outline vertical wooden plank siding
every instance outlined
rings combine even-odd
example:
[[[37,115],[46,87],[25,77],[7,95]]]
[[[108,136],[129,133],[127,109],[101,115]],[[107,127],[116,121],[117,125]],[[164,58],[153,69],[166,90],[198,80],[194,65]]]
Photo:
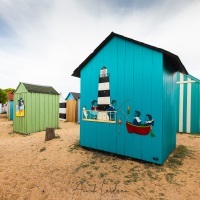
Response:
[[[72,122],[76,122],[77,114],[77,101],[75,100],[67,100],[67,121]]]
[[[20,85],[14,96],[14,131],[27,134],[27,133],[31,133],[45,130],[47,126],[48,127],[58,128],[59,126],[58,122],[59,120],[58,116],[59,108],[59,97],[58,95],[54,95],[37,93],[32,93],[25,91],[23,85]],[[17,106],[19,98],[23,98],[25,107],[25,113],[24,117],[16,117],[16,104]]]
[[[132,113],[132,117],[131,122],[133,122],[133,119],[135,110],[139,110],[139,112],[142,108],[142,96],[141,89],[143,80],[142,79],[142,64],[143,66],[142,59],[142,47],[136,44],[134,44],[133,65],[133,103],[132,107],[133,112]],[[133,152],[133,156],[136,158],[141,159],[142,155],[142,138],[141,136],[136,134],[132,134],[133,140],[133,148],[134,146]]]
[[[9,101],[9,119],[12,120],[13,120],[13,109],[14,105],[13,107],[13,101]]]
[[[163,127],[163,131],[162,129],[163,135],[163,161],[167,159],[168,155],[172,152],[176,145],[176,123],[174,123],[176,119],[176,114],[175,116],[176,110],[176,102],[175,95],[171,95],[171,94],[175,94],[176,88],[176,74],[173,68],[171,67],[169,62],[164,58],[163,75],[163,123],[162,121]]]
[[[133,89],[134,82],[133,75],[133,49],[134,47],[132,43],[127,41],[125,43],[125,63],[124,67],[125,75],[124,80],[125,84],[124,91],[124,100],[128,98],[129,100],[124,103],[124,109],[126,114],[129,119],[129,121],[132,121],[133,111],[134,106]],[[125,150],[124,154],[131,157],[133,156],[133,148],[135,148],[133,144],[133,136],[130,134],[124,134],[125,138],[124,142],[125,144]],[[131,109],[130,111],[130,114],[127,113],[127,109],[129,105]],[[124,115],[123,121],[124,119],[124,124],[127,120],[125,116]],[[121,115],[122,115],[122,113],[118,113]]]
[[[117,101],[116,107],[121,106],[117,112],[117,119],[116,123],[110,123],[87,121],[83,121],[81,114],[80,125],[80,145],[119,154],[152,162],[162,164],[174,148],[176,144],[175,132],[176,128],[174,121],[176,121],[175,110],[175,95],[171,95],[175,93],[176,76],[172,66],[163,58],[163,54],[135,43],[114,36],[110,41],[103,46],[87,63],[81,70],[81,108],[86,105],[86,110],[90,110],[92,100],[97,100],[98,96],[98,78],[101,68],[105,66],[108,70],[110,82],[110,98]],[[144,124],[146,118],[146,114],[151,114],[155,122],[152,130],[153,134],[141,135],[133,133],[129,134],[126,128],[126,121],[133,122],[135,110],[142,112],[140,118]],[[123,123],[119,126],[117,122],[120,117]],[[128,105],[131,108],[130,113],[126,115]]]
[[[91,103],[93,100],[97,100],[98,86],[98,76],[96,76],[100,73],[100,69],[98,72],[99,67],[100,67],[98,62],[97,59],[93,59],[91,63],[92,64],[91,69],[91,83],[90,89],[91,87],[91,92],[90,96],[87,96],[87,102],[88,100],[90,104],[88,108],[86,108],[90,110],[92,105]],[[97,124],[95,123],[90,123],[90,129],[91,135],[90,133],[91,142],[90,146],[93,148],[96,148],[98,143],[97,136],[96,131],[97,133]]]
[[[152,77],[152,114],[153,118],[155,121],[155,123],[153,127],[153,132],[155,136],[151,141],[152,160],[158,158],[158,159],[157,163],[160,164],[163,162],[162,153],[163,134],[162,130],[163,130],[162,124],[163,120],[162,118],[163,106],[163,101],[162,97],[163,93],[162,81],[163,67],[163,56],[161,53],[153,51],[153,58]]]
[[[58,95],[54,95],[33,93],[30,93],[28,94],[29,98],[28,105],[26,109],[27,109],[27,115],[29,120],[27,121],[28,125],[28,132],[32,133],[33,132],[42,131],[46,129],[46,127],[49,127],[58,128],[58,113],[59,106]]]
[[[107,151],[109,150],[109,142],[110,144],[109,138],[110,132],[109,128],[109,124],[105,123],[100,123],[100,131],[99,129],[101,136],[101,140],[102,150]],[[102,60],[98,62],[99,66],[99,70],[97,74],[100,74],[100,69],[104,66],[106,66],[108,68],[108,72],[110,75],[111,77],[110,70],[110,53],[111,55],[110,45],[108,44],[103,47],[103,51],[101,51],[102,55],[102,58],[101,56],[99,57],[103,59]],[[111,99],[110,99],[111,101],[113,100]],[[94,65],[93,67],[95,67]]]
[[[117,96],[117,100],[119,103],[119,104],[125,100],[125,93],[124,95],[125,85],[124,81],[125,79],[125,56],[126,51],[125,46],[125,41],[119,38],[118,37],[117,51],[118,50],[117,55],[118,53],[116,60],[117,58],[118,63],[117,68],[118,73],[116,87],[117,85],[118,92]],[[119,128],[118,126],[117,143],[117,153],[123,155],[124,155],[125,145],[125,137],[124,130],[126,130],[125,123],[122,123]],[[124,103],[120,108],[121,110],[125,110],[125,108]],[[124,114],[122,117],[122,121],[125,122],[126,120]]]
[[[191,81],[190,83],[191,79],[189,77],[188,79],[189,83],[187,85],[187,107],[186,114],[187,112],[186,117],[186,122],[187,120],[186,127],[186,132],[190,132],[191,128]]]
[[[183,128],[184,132],[186,132],[186,128],[187,124],[186,126],[187,120],[186,119],[187,113],[187,109],[184,109],[185,108],[187,108],[187,84],[183,84],[183,90],[184,92],[183,93],[183,117],[184,115],[183,120]],[[187,82],[187,77],[186,76],[183,77],[185,82],[186,80]]]
[[[181,73],[177,73],[177,94],[179,94],[179,98],[177,100],[179,104],[179,107],[177,107],[177,132],[182,132],[191,133],[195,134],[200,132],[200,125],[199,121],[200,117],[200,107],[199,105],[200,93],[199,89],[200,85],[200,80],[199,80],[194,77],[190,75],[185,75]]]
[[[27,118],[26,113],[27,113],[26,109],[27,99],[27,92],[23,92],[22,89],[20,93],[15,93],[14,98],[14,116],[13,125],[14,129],[13,130],[17,132],[23,133],[27,133]],[[21,98],[23,98],[25,105],[25,116],[23,117],[16,117],[16,105],[18,105],[18,100]]]
[[[88,64],[85,69],[85,75],[86,73],[85,80],[85,94],[86,108],[90,110],[91,106],[91,102],[89,98],[91,97],[91,74],[90,75],[91,71],[91,62],[89,63]],[[84,138],[84,142],[86,147],[90,147],[91,143],[91,133],[90,122],[86,122],[84,126],[85,126],[84,129],[85,129],[84,132],[85,136]],[[90,78],[88,78],[89,76]]]
[[[86,78],[87,74],[85,73],[86,65],[81,71],[80,78],[81,76],[80,85],[81,86],[80,89],[81,97],[80,101],[80,105],[81,109],[80,109],[82,112],[82,109],[85,105],[86,109],[88,109],[86,99]],[[80,144],[81,146],[85,146],[85,123],[87,122],[83,122],[82,118],[82,114],[81,112],[80,127]]]
[[[195,83],[192,83],[192,87],[191,91],[192,89],[191,102],[191,129],[190,133],[196,134],[194,133],[200,133],[200,82],[196,81]]]
[[[179,88],[180,86],[179,101],[179,131],[182,132],[183,132],[183,90],[184,92],[183,88],[183,84],[180,84]],[[180,82],[181,82],[185,81],[182,79],[184,78],[182,73],[181,75],[180,73],[180,80],[179,78]]]
[[[142,76],[142,102],[141,117],[142,123],[144,123],[146,114],[151,114],[152,116],[152,108],[151,110],[152,104],[152,97],[151,93],[152,89],[152,50],[147,48],[143,47],[143,57]],[[142,159],[144,160],[151,161],[152,159],[151,142],[154,138],[153,139],[149,133],[146,137],[142,137],[142,150],[141,148],[142,154]]]
[[[110,93],[110,97],[115,100],[117,100],[116,107],[118,107],[120,103],[117,98],[118,93],[118,89],[116,86],[116,85],[118,81],[118,70],[117,72],[118,64],[117,57],[118,53],[117,46],[117,38],[113,38],[111,41],[110,45],[111,47],[110,52],[111,50],[110,57],[110,64],[109,68],[110,78],[110,89],[111,87]],[[115,153],[117,153],[117,135],[119,134],[120,128],[121,125],[118,126],[118,124],[110,124],[109,127],[109,138],[110,144],[109,148],[110,152]],[[118,113],[117,116],[117,121],[119,118],[119,116],[122,116],[122,113]]]

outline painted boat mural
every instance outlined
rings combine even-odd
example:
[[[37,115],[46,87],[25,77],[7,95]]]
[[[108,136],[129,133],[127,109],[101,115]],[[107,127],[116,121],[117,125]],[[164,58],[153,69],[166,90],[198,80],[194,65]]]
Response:
[[[151,130],[152,126],[138,126],[131,124],[133,123],[127,122],[126,121],[126,125],[128,133],[135,133],[141,135],[145,135],[149,134],[149,133]]]

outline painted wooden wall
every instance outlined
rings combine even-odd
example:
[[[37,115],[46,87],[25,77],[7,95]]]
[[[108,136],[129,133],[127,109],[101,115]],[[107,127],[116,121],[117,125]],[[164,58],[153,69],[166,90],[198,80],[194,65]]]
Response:
[[[61,93],[60,92],[59,103],[59,120],[66,121],[66,105],[67,107],[66,101]]]
[[[0,114],[3,113],[3,106],[1,102],[0,105]]]
[[[8,101],[8,116],[9,120],[13,120],[13,111],[14,107],[13,106],[13,101]]]
[[[163,76],[163,93],[162,91],[163,97],[162,105],[163,107],[162,115],[163,117],[162,122],[163,126],[162,133],[163,137],[162,140],[162,144],[163,160],[165,160],[168,156],[174,149],[176,146],[176,94],[176,72],[173,68],[168,60],[164,59]]]
[[[13,123],[14,131],[27,134],[27,133],[31,133],[46,130],[46,127],[58,128],[59,126],[59,95],[55,95],[38,93],[33,93],[27,92],[26,88],[21,84],[15,92],[14,99],[14,119]],[[24,100],[25,109],[25,113],[24,117],[17,117],[15,113],[16,113],[16,105],[17,105],[20,98]]]
[[[170,110],[173,110],[172,105],[175,80],[174,75],[174,71],[170,71],[168,63],[164,62],[162,53],[153,50],[116,37],[114,37],[81,69],[81,109],[84,105],[89,110],[91,107],[91,101],[97,99],[98,95],[98,79],[100,71],[103,66],[107,67],[110,78],[110,98],[117,100],[117,108],[124,100],[128,100],[119,109],[126,112],[128,105],[131,109],[128,119],[132,122],[135,109],[141,112],[141,119],[144,124],[145,114],[151,114],[155,120],[155,124],[153,128],[154,138],[149,135],[145,136],[134,134],[129,134],[126,129],[126,123],[127,119],[123,113],[118,111],[117,115],[117,119],[122,118],[122,124],[112,123],[87,122],[80,119],[80,142],[82,146],[93,148],[106,151],[161,164],[167,157],[174,147],[175,143],[175,118]],[[170,131],[167,130],[170,123]]]
[[[194,133],[200,133],[200,80],[190,75],[185,75],[181,73],[177,73],[177,116],[176,120],[177,122],[177,126],[176,128],[177,132],[183,132],[196,134]]]
[[[77,100],[69,100],[65,101],[67,102],[66,115],[68,123],[69,122],[77,122],[78,115]]]

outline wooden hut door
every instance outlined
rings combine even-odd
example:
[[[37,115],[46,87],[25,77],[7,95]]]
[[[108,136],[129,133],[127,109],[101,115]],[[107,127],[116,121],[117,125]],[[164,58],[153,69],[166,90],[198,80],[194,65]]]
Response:
[[[72,122],[77,122],[77,104],[76,100],[67,100],[67,121]]]

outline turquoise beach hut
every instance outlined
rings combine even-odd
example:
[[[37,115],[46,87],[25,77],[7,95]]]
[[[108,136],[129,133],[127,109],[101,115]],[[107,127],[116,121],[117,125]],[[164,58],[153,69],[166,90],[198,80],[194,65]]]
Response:
[[[177,105],[177,132],[191,133],[192,134],[200,133],[200,80],[188,74],[188,75],[180,73],[177,73],[177,100],[178,98]]]
[[[167,51],[123,36],[112,32],[74,71],[71,76],[80,77],[81,99],[80,105],[81,109],[80,130],[80,142],[81,146],[87,147],[130,157],[159,164],[163,163],[176,146],[176,84],[176,72],[179,71],[184,74],[188,73],[178,56]]]

